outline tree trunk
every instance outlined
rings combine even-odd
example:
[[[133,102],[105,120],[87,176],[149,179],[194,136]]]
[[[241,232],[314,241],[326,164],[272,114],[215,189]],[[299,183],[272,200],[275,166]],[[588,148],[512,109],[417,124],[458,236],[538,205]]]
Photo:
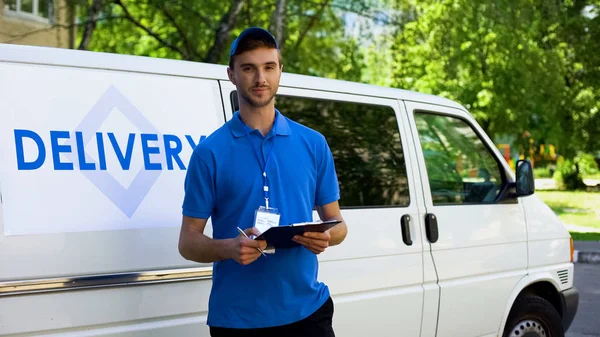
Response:
[[[286,0],[277,0],[275,15],[272,20],[270,30],[274,35],[281,50],[283,50],[283,42],[285,41],[284,36],[284,31],[286,19]]]
[[[93,0],[93,3],[88,12],[88,18],[87,23],[84,28],[82,35],[82,39],[78,48],[80,50],[87,50],[89,44],[91,40],[94,29],[95,31],[98,14],[102,8],[102,0]]]
[[[203,61],[209,63],[218,63],[221,56],[224,50],[228,35],[234,27],[237,19],[244,6],[245,0],[232,0],[231,5],[227,13],[221,19],[219,27],[216,32],[214,42]]]
[[[69,49],[75,49],[76,39],[76,20],[77,16],[75,4],[71,2],[67,3],[68,9],[68,20],[69,24],[68,28],[69,42]],[[50,1],[49,4],[53,4],[53,1]]]

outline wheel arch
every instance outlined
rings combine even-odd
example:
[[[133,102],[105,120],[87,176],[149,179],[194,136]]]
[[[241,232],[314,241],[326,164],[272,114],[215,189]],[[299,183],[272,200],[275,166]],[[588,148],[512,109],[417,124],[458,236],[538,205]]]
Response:
[[[555,308],[561,317],[564,317],[559,291],[560,287],[558,283],[551,277],[549,273],[545,273],[534,278],[529,275],[525,275],[515,286],[508,300],[498,331],[497,335],[502,337],[510,313],[515,303],[520,296],[527,295],[536,295],[550,302]]]

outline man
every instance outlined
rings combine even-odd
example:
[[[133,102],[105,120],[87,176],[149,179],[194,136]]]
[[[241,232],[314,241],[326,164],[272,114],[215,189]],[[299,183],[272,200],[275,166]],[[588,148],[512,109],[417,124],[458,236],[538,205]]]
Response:
[[[185,182],[185,196],[183,204],[183,220],[179,245],[180,254],[186,259],[204,263],[213,262],[213,283],[209,303],[208,323],[212,336],[334,336],[332,325],[333,306],[328,287],[317,280],[318,270],[317,256],[330,246],[341,244],[348,230],[339,210],[339,188],[332,155],[325,139],[321,134],[288,119],[275,109],[275,99],[283,67],[277,41],[268,31],[254,27],[243,31],[232,44],[228,72],[229,78],[236,87],[240,108],[229,121],[197,146],[191,157]],[[274,225],[311,221],[314,207],[322,220],[343,220],[325,233],[309,233],[293,238],[299,244],[296,248],[276,249],[274,253],[262,255],[261,250],[266,248],[266,242],[250,239],[238,233],[238,226],[249,236],[258,235],[267,228],[261,224],[269,221]],[[213,239],[203,234],[209,216],[212,220]]]

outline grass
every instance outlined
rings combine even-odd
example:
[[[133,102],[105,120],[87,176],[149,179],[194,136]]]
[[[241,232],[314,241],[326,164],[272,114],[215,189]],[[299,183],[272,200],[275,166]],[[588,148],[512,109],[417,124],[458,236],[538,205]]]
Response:
[[[600,228],[600,193],[575,191],[576,192],[558,191],[536,191],[536,193],[559,217],[564,223],[587,227]]]
[[[574,232],[570,232],[571,236],[572,237],[574,241],[600,241],[600,233],[586,233]]]
[[[589,175],[585,175],[584,174],[583,179],[587,179],[600,180],[600,173],[596,173],[598,174]]]

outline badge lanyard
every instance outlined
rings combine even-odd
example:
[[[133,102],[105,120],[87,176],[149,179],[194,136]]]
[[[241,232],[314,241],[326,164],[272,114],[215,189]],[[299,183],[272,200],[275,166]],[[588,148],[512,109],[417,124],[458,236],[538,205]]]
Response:
[[[269,190],[268,179],[266,171],[273,153],[274,151],[275,141],[276,135],[273,135],[273,144],[266,159],[264,166],[263,165],[262,155],[261,155],[259,150],[257,150],[250,139],[250,135],[248,131],[248,127],[244,125],[244,130],[246,134],[248,141],[253,149],[258,160],[260,167],[262,171],[263,181],[263,188],[265,200],[265,205],[268,210],[269,208]],[[273,130],[276,130],[277,120],[277,115],[273,126]]]

